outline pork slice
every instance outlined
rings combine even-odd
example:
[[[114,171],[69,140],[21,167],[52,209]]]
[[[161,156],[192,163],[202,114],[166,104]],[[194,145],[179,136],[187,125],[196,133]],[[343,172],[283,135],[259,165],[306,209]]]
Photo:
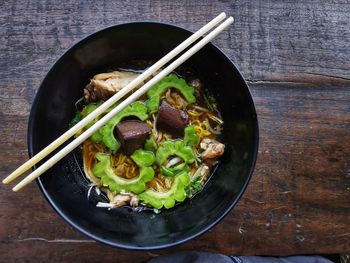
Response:
[[[151,127],[147,123],[137,120],[126,120],[119,123],[116,128],[117,137],[121,143],[123,150],[126,155],[130,155],[136,150],[142,148],[144,144],[146,139],[151,131]]]
[[[163,100],[161,105],[159,108],[157,117],[156,124],[157,129],[175,136],[176,137],[183,137],[184,135],[184,130],[186,126],[187,126],[189,122],[189,118],[186,112],[180,110],[173,107],[164,100]]]
[[[90,83],[85,87],[84,92],[84,98],[87,103],[96,101],[101,100],[106,100],[116,93],[120,90],[127,85],[139,75],[138,73],[129,72],[123,71],[114,71],[109,73],[103,73],[95,75],[90,81]]]

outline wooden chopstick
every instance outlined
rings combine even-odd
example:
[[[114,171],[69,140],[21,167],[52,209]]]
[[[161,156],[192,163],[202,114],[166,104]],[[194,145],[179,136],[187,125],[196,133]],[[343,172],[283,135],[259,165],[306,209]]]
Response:
[[[226,18],[226,13],[221,13],[208,23],[193,34],[161,59],[136,78],[127,85],[121,90],[106,101],[95,110],[66,132],[18,168],[3,180],[4,185],[9,183],[32,167],[61,145],[89,123],[118,101],[142,82],[153,74],[172,59],[209,31]]]
[[[98,121],[91,127],[57,153],[33,172],[26,177],[11,190],[18,191],[50,168],[70,152],[80,145],[83,142],[106,123],[109,120],[119,112],[146,92],[153,86],[179,66],[197,52],[227,27],[234,21],[233,17],[230,17],[226,20],[191,48],[153,78],[123,101],[117,106],[102,118]]]

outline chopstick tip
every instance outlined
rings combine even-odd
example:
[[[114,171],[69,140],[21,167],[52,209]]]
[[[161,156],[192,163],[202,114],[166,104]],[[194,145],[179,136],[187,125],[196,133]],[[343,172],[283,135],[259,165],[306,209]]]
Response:
[[[25,186],[27,185],[27,182],[24,182],[24,180],[22,181],[13,187],[12,190],[15,192],[17,192]]]
[[[4,184],[8,184],[12,182],[14,180],[20,175],[24,172],[20,170],[21,167],[17,169],[5,178],[3,179],[2,183]]]
[[[6,184],[10,183],[10,180],[8,178],[8,177],[2,180],[3,185],[4,184]]]
[[[12,191],[16,192],[21,189],[17,186],[19,185],[17,185],[11,189],[13,190]]]
[[[225,21],[227,21],[231,23],[235,22],[234,21],[234,18],[231,16]]]

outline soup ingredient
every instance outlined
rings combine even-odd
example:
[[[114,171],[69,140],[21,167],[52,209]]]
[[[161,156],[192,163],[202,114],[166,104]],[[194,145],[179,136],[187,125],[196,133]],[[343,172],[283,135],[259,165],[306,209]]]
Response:
[[[161,166],[160,169],[161,174],[165,176],[171,177],[175,177],[176,174],[171,170],[170,169],[163,166]]]
[[[160,130],[168,133],[173,135],[177,137],[183,137],[185,128],[188,124],[189,122],[189,118],[186,112],[178,109],[174,108],[165,101],[163,101],[159,109],[156,122],[156,127]]]
[[[155,159],[155,157],[153,153],[148,151],[140,150],[136,150],[131,156],[131,157],[136,164],[140,167],[145,167],[150,166],[154,163]]]
[[[193,125],[191,125],[185,128],[184,142],[186,146],[187,145],[193,147],[198,145],[199,143],[199,137],[196,133],[195,130],[195,126]]]
[[[142,148],[146,139],[151,131],[151,127],[145,122],[142,122],[138,120],[127,120],[120,122],[116,127],[117,137],[121,143],[123,150],[126,155],[130,155],[136,150]]]
[[[112,193],[131,192],[137,194],[143,192],[146,188],[146,183],[152,180],[154,176],[154,171],[152,167],[146,166],[140,164],[145,164],[142,160],[143,157],[140,157],[140,152],[130,158],[138,160],[136,163],[140,168],[140,172],[139,176],[131,179],[126,179],[119,176],[115,172],[111,164],[110,156],[106,154],[97,153],[96,156],[97,162],[94,167],[93,170],[94,175],[99,178],[103,186],[107,186]],[[150,164],[149,160],[146,164]],[[149,154],[147,159],[150,159]],[[153,154],[154,153],[148,153]]]
[[[83,117],[81,113],[82,112],[76,112],[76,113],[71,121],[70,120],[69,127],[73,127],[74,126],[83,119]]]
[[[157,144],[153,138],[149,138],[151,139],[147,139],[145,143],[144,148],[146,151],[150,151],[154,153],[156,152],[158,147],[157,148]]]
[[[83,144],[83,169],[86,176],[91,183],[91,185],[100,186],[100,180],[94,175],[93,171],[93,167],[95,163],[95,157],[96,153],[100,152],[103,153],[104,149],[101,145],[93,143],[91,140],[86,140]]]
[[[224,152],[225,146],[224,144],[218,142],[218,141],[212,139],[204,138],[200,144],[200,148],[205,151],[202,154],[202,158],[205,159],[211,159],[220,157]]]
[[[210,111],[214,111],[215,109],[216,100],[215,99],[213,96],[208,96],[205,94],[203,94],[203,97],[206,105]]]
[[[90,81],[84,90],[84,98],[86,102],[94,102],[100,100],[106,100],[116,93],[136,78],[139,74],[131,72],[119,71],[114,71],[109,73],[103,73],[95,75]]]
[[[96,103],[92,103],[85,105],[81,112],[76,112],[75,116],[70,123],[70,127],[74,126],[76,124],[82,119],[84,118],[91,113],[100,106],[100,105],[104,102],[100,101]],[[86,129],[91,127],[94,124],[101,118],[99,117],[97,117],[85,126]],[[91,137],[95,140],[101,140],[102,138],[99,133],[94,133]],[[83,131],[84,130],[80,130],[75,136],[79,136]],[[107,113],[109,110],[108,108]]]
[[[134,116],[138,118],[143,121],[148,118],[147,109],[143,103],[136,101],[130,105],[125,108],[109,121],[92,136],[91,138],[94,142],[101,143],[111,150],[113,153],[119,150],[120,146],[119,142],[114,135],[114,131],[116,126],[123,118],[127,117]]]
[[[175,155],[183,159],[185,163],[186,163],[190,164],[194,162],[195,158],[194,152],[193,151],[191,147],[185,145],[183,141],[184,140],[178,140],[174,141],[168,140],[163,143],[158,149],[156,153],[156,161],[159,165],[163,165],[166,160],[170,157]]]
[[[178,157],[173,157],[175,158],[170,159],[166,166],[168,168],[173,166],[181,162],[182,160],[182,159]]]
[[[185,110],[188,105],[188,102],[180,95],[176,91],[172,91],[172,89],[168,89],[165,96],[166,101],[172,105],[175,105],[177,109],[181,109]]]
[[[187,195],[190,197],[201,190],[202,190],[203,186],[209,175],[210,170],[208,166],[204,164],[202,164],[196,171],[196,172],[191,175],[190,178],[191,182],[189,187],[187,188],[186,189]]]
[[[117,207],[121,207],[126,205],[129,204],[133,207],[135,207],[139,204],[139,200],[137,196],[131,193],[125,193],[123,194],[118,194],[113,197],[110,201],[110,203],[106,203],[100,202],[95,206],[100,207],[105,207],[110,208]]]
[[[163,206],[168,209],[174,207],[176,201],[181,202],[186,199],[186,194],[185,189],[190,183],[189,175],[186,171],[175,177],[173,182],[169,190],[165,192],[160,191],[156,191],[151,188],[148,189],[144,192],[138,195],[139,199],[147,204],[152,206],[158,209],[162,208]]]
[[[152,113],[153,112],[157,111],[159,107],[160,99],[161,95],[168,90],[168,89],[173,88],[177,89],[181,94],[186,99],[189,104],[194,103],[196,102],[196,98],[194,95],[195,90],[192,86],[188,85],[184,79],[180,78],[179,78],[174,74],[170,74],[155,85],[147,92],[148,98],[147,105],[148,111]]]
[[[174,167],[161,166],[160,169],[161,174],[168,177],[174,177],[183,172],[189,172],[190,170],[190,168],[184,163],[181,164]]]
[[[114,197],[111,201],[111,204],[113,204],[113,207],[120,207],[129,204],[132,206],[136,206],[139,204],[139,200],[137,196],[131,193],[127,193],[123,194],[119,194],[115,196]]]
[[[83,109],[81,112],[81,114],[84,118],[85,117],[91,113],[101,105],[104,102],[100,101],[99,102],[87,104]],[[92,126],[93,122],[92,125],[90,122],[90,126]]]

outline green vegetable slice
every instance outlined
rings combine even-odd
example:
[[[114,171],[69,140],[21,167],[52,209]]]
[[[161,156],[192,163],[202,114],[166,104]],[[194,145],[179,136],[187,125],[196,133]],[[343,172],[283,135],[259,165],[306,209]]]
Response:
[[[100,105],[104,102],[100,101],[96,103],[91,103],[85,106],[81,113],[84,117],[88,115],[100,106]],[[101,142],[102,140],[102,136],[98,131],[94,133],[93,133],[90,139],[95,142]],[[100,118],[100,116],[99,116],[85,126],[87,129],[94,125]]]
[[[147,151],[146,151],[139,149],[140,150],[136,150],[131,156],[131,159],[140,167],[145,167],[150,166],[154,163],[155,159],[153,152]]]
[[[162,165],[170,156],[175,155],[181,158],[187,163],[193,163],[195,159],[195,156],[193,150],[190,146],[185,145],[183,140],[170,141],[169,139],[169,141],[165,141],[158,149],[156,153],[156,161],[158,165]]]
[[[85,106],[81,112],[82,116],[85,117],[91,113],[101,105],[104,102],[100,101],[96,103],[91,103]]]
[[[139,199],[147,204],[152,206],[157,209],[164,207],[168,209],[174,207],[176,201],[182,202],[186,199],[186,195],[185,188],[187,188],[190,183],[190,179],[187,172],[183,172],[174,178],[173,184],[170,189],[166,192],[159,192],[152,189],[148,189],[144,192],[138,195]]]
[[[85,106],[84,107],[81,112],[76,112],[75,116],[74,117],[71,121],[69,125],[71,127],[72,127],[82,120],[84,118],[91,113],[100,106],[103,102],[104,101],[100,101],[96,103],[91,103]],[[101,117],[102,116],[98,116],[86,125],[85,128],[87,129],[89,128],[98,121]],[[96,133],[91,136],[91,137],[93,141],[98,141],[102,139],[103,138]],[[105,113],[111,110],[109,108]]]
[[[104,102],[100,101],[96,103],[91,103],[85,106],[84,107],[81,112],[77,112],[77,113],[71,122],[76,122],[75,124],[80,121],[80,120],[84,118],[91,113],[101,105]],[[100,119],[100,116],[99,116],[92,121],[86,125],[86,128],[89,128],[94,124]]]
[[[190,169],[188,165],[184,163],[180,164],[174,167],[171,167],[170,170],[177,174],[183,171],[188,172],[190,172]]]
[[[114,129],[117,124],[124,118],[130,116],[134,116],[138,117],[141,121],[145,121],[148,117],[147,110],[146,106],[142,103],[137,101],[125,108],[109,121],[101,128],[95,133],[93,135],[91,138],[94,142],[102,143],[113,152],[118,151],[120,147],[120,143],[114,136]]]
[[[181,78],[179,78],[174,74],[170,74],[152,87],[147,93],[149,99],[146,104],[149,112],[154,112],[158,110],[160,101],[160,98],[163,93],[170,88],[176,88],[184,97],[188,102],[189,103],[195,103],[196,101],[194,94],[195,88],[187,84],[185,80]]]
[[[163,166],[160,167],[160,171],[162,175],[170,177],[174,177],[181,173],[185,172],[189,172],[190,170],[189,166],[184,163],[181,164],[174,167],[170,168]]]
[[[82,112],[76,112],[76,113],[72,120],[70,121],[69,126],[69,127],[73,127],[74,126],[79,122],[81,121],[83,117],[81,113]]]
[[[171,177],[175,177],[176,173],[175,175],[175,172],[170,169],[163,166],[161,166],[160,169],[161,174],[165,176]]]
[[[152,180],[154,176],[154,171],[152,167],[142,166],[145,165],[151,165],[151,158],[153,158],[148,155],[153,155],[151,152],[146,154],[142,153],[137,153],[134,158],[138,160],[137,164],[143,164],[140,167],[140,173],[138,177],[130,179],[126,179],[118,176],[114,171],[112,167],[109,155],[98,153],[96,157],[98,161],[93,168],[93,172],[96,177],[100,178],[101,183],[109,188],[113,192],[117,194],[124,191],[133,193],[138,194],[142,192],[146,189],[146,183]],[[153,159],[154,162],[154,155]]]
[[[196,133],[195,131],[195,127],[194,125],[190,125],[185,128],[184,135],[184,141],[185,145],[187,145],[193,147],[199,144],[199,137]]]
[[[154,139],[152,138],[148,139],[147,139],[145,143],[144,148],[147,151],[151,151],[155,153],[157,150],[157,145]]]

